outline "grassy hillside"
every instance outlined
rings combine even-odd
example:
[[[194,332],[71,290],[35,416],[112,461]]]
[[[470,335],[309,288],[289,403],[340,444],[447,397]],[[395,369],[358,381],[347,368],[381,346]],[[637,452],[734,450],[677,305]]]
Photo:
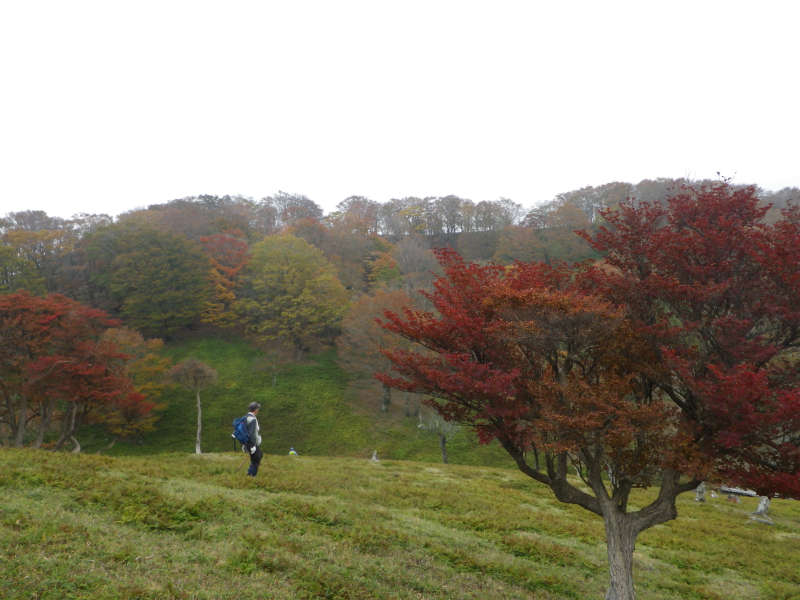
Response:
[[[7,449],[0,452],[0,597],[7,599],[313,599],[570,599],[601,598],[607,578],[602,523],[584,511],[556,502],[544,488],[508,469],[342,458],[267,456],[256,480],[245,477],[246,457],[230,453],[201,455],[181,454],[122,458]],[[687,494],[679,502],[680,519],[643,532],[637,544],[634,569],[640,599],[800,599],[800,502],[775,499],[771,511],[775,524],[770,526],[748,520],[756,500],[733,504],[720,497],[700,506]],[[632,500],[640,505],[646,498],[638,494]]]
[[[404,417],[402,405],[396,403],[388,415],[380,413],[378,395],[372,400],[349,384],[347,375],[337,365],[334,351],[323,353],[300,363],[285,366],[279,371],[274,387],[272,374],[260,352],[243,341],[206,337],[171,344],[164,351],[175,362],[191,357],[201,360],[218,371],[219,378],[216,384],[201,392],[203,408],[203,450],[210,452],[233,451],[231,432],[233,419],[245,413],[250,402],[257,401],[262,404],[259,420],[262,428],[263,448],[266,453],[285,454],[292,445],[302,454],[337,456],[370,456],[376,448],[381,457],[436,462],[440,456],[437,436],[418,430],[416,419]],[[106,453],[114,455],[147,454],[167,452],[193,452],[196,428],[196,404],[193,392],[178,387],[167,391],[164,398],[167,407],[155,431],[147,434],[136,443],[119,443]],[[508,465],[510,460],[497,446],[479,446],[469,430],[461,430],[448,445],[450,462],[466,464]],[[85,430],[78,435],[85,452],[93,453],[107,446],[108,440],[98,431]]]

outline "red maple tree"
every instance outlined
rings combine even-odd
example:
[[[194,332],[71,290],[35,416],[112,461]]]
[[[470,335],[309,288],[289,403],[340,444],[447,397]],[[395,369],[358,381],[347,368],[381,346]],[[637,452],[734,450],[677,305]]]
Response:
[[[774,227],[765,226],[753,189],[738,190],[723,185],[679,194],[666,206],[624,204],[604,215],[608,225],[587,240],[607,255],[605,264],[584,270],[530,263],[508,268],[467,264],[451,251],[437,252],[445,272],[428,296],[436,312],[403,309],[402,314],[387,313],[383,326],[417,343],[417,349],[386,351],[395,372],[377,375],[388,385],[437,397],[431,404],[446,418],[472,425],[483,441],[497,439],[524,473],[551,488],[558,500],[579,505],[604,518],[611,578],[607,599],[634,598],[632,558],[636,537],[644,529],[677,517],[675,498],[708,477],[722,477],[764,491],[800,494],[799,413],[796,360],[791,355],[800,334],[796,304],[800,248],[796,212]],[[629,511],[628,501],[632,488],[658,486],[658,495],[645,507]]]
[[[736,482],[764,494],[781,493],[800,497],[800,374],[797,355],[800,344],[800,216],[797,207],[784,211],[783,219],[770,226],[763,218],[770,207],[760,205],[754,187],[736,188],[724,182],[696,189],[684,188],[663,206],[623,204],[618,211],[606,213],[607,224],[589,241],[605,254],[610,269],[592,269],[585,280],[593,290],[625,307],[628,319],[648,340],[664,369],[663,376],[652,380],[659,393],[679,409],[703,467],[699,475]]]
[[[91,420],[102,421],[103,416],[118,410],[146,415],[154,407],[135,388],[123,369],[127,358],[114,344],[102,339],[102,332],[119,323],[104,312],[81,304],[64,296],[53,294],[43,298],[23,292],[0,295],[0,393],[2,400],[0,419],[10,430],[13,445],[22,446],[28,441],[29,424],[38,423],[35,435],[30,441],[34,446],[40,447],[54,426],[58,431],[53,445],[57,449],[72,438],[80,425]]]

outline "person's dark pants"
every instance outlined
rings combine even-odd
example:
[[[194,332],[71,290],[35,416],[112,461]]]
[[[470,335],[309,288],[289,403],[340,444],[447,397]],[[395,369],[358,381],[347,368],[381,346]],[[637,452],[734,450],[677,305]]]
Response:
[[[256,451],[250,455],[250,464],[247,475],[255,477],[257,473],[263,454],[260,448],[256,446]]]

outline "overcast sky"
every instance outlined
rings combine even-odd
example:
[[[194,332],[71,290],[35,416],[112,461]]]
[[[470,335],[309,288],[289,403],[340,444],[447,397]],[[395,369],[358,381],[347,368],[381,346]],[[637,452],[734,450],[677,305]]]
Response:
[[[239,194],[259,199],[280,190],[308,195],[328,212],[349,195],[363,195],[383,203],[393,197],[457,194],[478,201],[507,197],[529,207],[567,191],[589,185],[663,177],[712,178],[716,172],[772,190],[800,185],[799,3],[791,1],[548,2],[520,1],[319,1],[58,1],[16,0],[0,4],[0,213],[37,208],[64,217],[80,212],[116,214],[145,205],[198,194]]]

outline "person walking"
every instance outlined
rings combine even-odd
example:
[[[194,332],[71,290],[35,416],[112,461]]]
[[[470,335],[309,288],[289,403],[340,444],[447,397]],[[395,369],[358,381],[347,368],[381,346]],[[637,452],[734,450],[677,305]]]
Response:
[[[250,465],[248,471],[248,476],[256,477],[263,454],[260,447],[261,443],[260,429],[257,417],[260,407],[259,402],[252,402],[248,408],[248,413],[246,416],[246,422],[250,443],[248,450],[250,457]]]

